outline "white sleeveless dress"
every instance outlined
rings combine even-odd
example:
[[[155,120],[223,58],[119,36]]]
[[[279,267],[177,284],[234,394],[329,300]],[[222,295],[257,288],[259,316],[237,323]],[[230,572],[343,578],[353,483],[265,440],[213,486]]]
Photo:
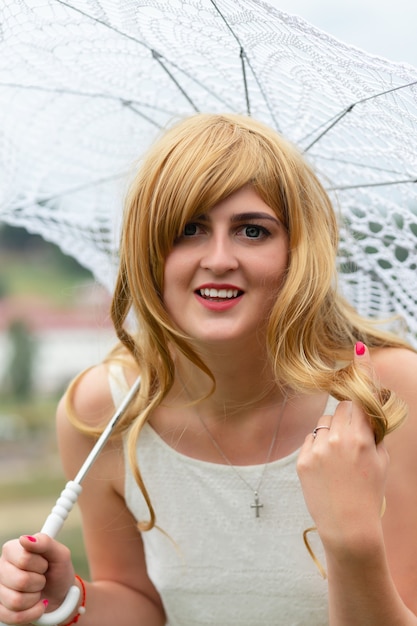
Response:
[[[314,524],[307,510],[296,471],[297,451],[282,459],[269,463],[263,478],[260,497],[263,507],[258,518],[253,507],[253,493],[230,466],[197,460],[179,453],[165,443],[147,423],[140,436],[137,448],[137,459],[156,514],[157,524],[168,536],[156,528],[143,533],[143,538],[148,574],[159,593],[165,608],[168,626],[328,626],[327,601],[327,586],[303,543],[303,531]],[[126,460],[125,496],[126,504],[137,520],[148,520],[149,516],[145,502]],[[111,386],[115,406],[119,405],[128,387],[120,373],[112,371]],[[238,472],[252,486],[258,483],[264,466],[239,466]],[[320,561],[325,565],[323,552],[317,534],[313,533],[310,542]],[[325,413],[334,413],[336,401],[330,397]]]

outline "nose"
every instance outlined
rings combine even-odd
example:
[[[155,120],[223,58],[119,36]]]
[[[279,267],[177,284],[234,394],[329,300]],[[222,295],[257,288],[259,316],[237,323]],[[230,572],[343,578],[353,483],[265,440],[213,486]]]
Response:
[[[226,233],[212,233],[207,242],[201,259],[200,264],[203,269],[208,269],[216,275],[221,275],[238,268],[239,264],[235,248],[231,239]]]

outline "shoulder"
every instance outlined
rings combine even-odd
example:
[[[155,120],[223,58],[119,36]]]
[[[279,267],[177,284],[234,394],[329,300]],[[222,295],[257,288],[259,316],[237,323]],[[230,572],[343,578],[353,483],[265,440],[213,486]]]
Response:
[[[415,456],[417,469],[416,443],[417,439],[417,353],[412,350],[400,348],[383,348],[371,351],[372,363],[376,376],[381,385],[393,391],[407,404],[408,416],[402,426],[389,435],[387,442],[388,447],[393,450],[395,446],[404,449],[409,449],[411,454]]]
[[[108,363],[103,363],[87,370],[78,376],[72,383],[58,405],[56,419],[58,440],[63,467],[67,476],[73,476],[78,470],[93,447],[97,439],[115,412],[115,406],[110,386],[109,367]],[[121,437],[113,437],[106,445],[107,457],[112,453],[119,459],[121,458],[120,451],[122,444]],[[132,378],[130,371],[126,376],[128,386]]]
[[[99,433],[114,411],[114,407],[108,380],[108,368],[102,363],[82,373],[73,381],[59,403],[57,409],[56,420],[58,443],[60,450],[61,459],[65,473],[69,477],[73,476],[79,469],[93,447]]]
[[[386,437],[385,444],[390,456],[390,475],[395,478],[394,483],[397,490],[401,484],[404,488],[405,484],[413,485],[413,490],[417,479],[417,355],[414,351],[400,348],[386,348],[376,350],[372,356],[372,360],[375,372],[382,385],[393,391],[406,403],[408,411],[407,417],[403,423]],[[414,519],[417,523],[417,505],[416,503]]]
[[[408,415],[404,422],[386,437],[385,443],[391,458],[391,474],[396,474],[399,483],[407,481],[411,476],[407,476],[408,472],[412,473],[414,485],[417,478],[417,355],[414,351],[400,348],[385,348],[371,352],[373,366],[377,377],[383,386],[393,391],[406,403]]]
[[[66,415],[68,411],[71,407],[80,421],[88,427],[98,427],[103,415],[105,415],[112,410],[113,405],[109,381],[109,375],[108,366],[103,363],[87,370],[79,375],[71,384],[59,404],[58,415]]]
[[[115,400],[113,396],[111,382],[112,375],[111,371],[112,367],[112,362],[104,362],[83,372],[74,379],[59,403],[57,415],[58,423],[62,420],[66,421],[72,415],[81,427],[94,430],[102,428],[115,411]],[[138,373],[131,368],[126,369],[117,361],[117,368],[126,387],[126,392],[136,379]]]
[[[410,349],[402,348],[380,348],[371,350],[372,363],[376,374],[382,385],[394,391],[406,401],[408,397],[413,398],[417,401],[417,353]]]

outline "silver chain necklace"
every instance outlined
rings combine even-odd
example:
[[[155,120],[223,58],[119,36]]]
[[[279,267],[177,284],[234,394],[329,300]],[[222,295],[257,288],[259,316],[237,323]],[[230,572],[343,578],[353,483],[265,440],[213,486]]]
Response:
[[[237,468],[228,458],[210,431],[198,411],[196,411],[200,422],[208,435],[215,448],[226,462],[234,471],[238,477],[253,493],[254,501],[250,506],[251,508],[255,510],[255,515],[258,519],[260,516],[260,509],[264,506],[259,499],[259,494],[266,471],[278,434],[288,396],[285,394],[281,407],[274,432],[267,454],[263,469],[257,485],[255,488],[241,475]]]

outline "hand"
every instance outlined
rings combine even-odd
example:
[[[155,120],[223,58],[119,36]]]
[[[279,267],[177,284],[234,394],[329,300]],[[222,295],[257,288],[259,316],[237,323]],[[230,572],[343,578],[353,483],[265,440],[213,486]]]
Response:
[[[307,437],[299,455],[297,468],[307,506],[315,522],[324,547],[346,551],[351,555],[356,551],[360,553],[381,535],[375,529],[381,530],[380,520],[389,458],[383,443],[375,445],[375,438],[367,417],[361,407],[355,402],[346,401],[340,403],[333,417],[327,415],[320,418],[318,425],[327,427],[318,430],[315,438],[311,433]],[[361,368],[367,376],[373,371],[368,349],[363,355],[354,354],[355,364]]]
[[[74,574],[70,552],[66,547],[44,534],[38,534],[34,536],[23,536],[18,539],[7,542],[3,547],[2,554],[0,558],[0,620],[8,624],[18,624],[29,623],[38,619],[46,611],[53,610],[61,604],[74,580]]]

